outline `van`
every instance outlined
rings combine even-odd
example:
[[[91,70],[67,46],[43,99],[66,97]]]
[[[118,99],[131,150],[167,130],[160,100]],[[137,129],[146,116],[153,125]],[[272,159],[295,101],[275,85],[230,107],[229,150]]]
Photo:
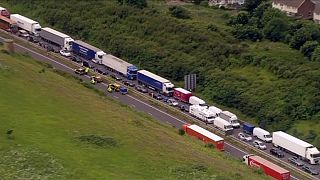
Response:
[[[231,124],[233,128],[239,128],[240,126],[240,124],[236,115],[228,111],[222,111],[219,115],[221,118],[227,121]]]
[[[192,105],[197,105],[204,106],[205,105],[205,101],[195,96],[191,96],[189,99],[189,103]]]
[[[234,130],[233,129],[232,125],[227,121],[219,117],[216,117],[213,122],[213,125],[219,129],[225,132],[230,131]]]
[[[261,128],[257,127],[256,126],[253,130],[253,136],[256,137],[261,140],[265,142],[272,142],[272,138],[271,134],[267,131]]]
[[[222,111],[222,110],[214,106],[211,106],[207,109],[214,113],[217,118],[219,115]]]

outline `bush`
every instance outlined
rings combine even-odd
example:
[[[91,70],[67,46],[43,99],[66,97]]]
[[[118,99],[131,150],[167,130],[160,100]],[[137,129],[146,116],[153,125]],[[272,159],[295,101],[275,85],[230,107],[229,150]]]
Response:
[[[91,144],[95,145],[99,147],[114,147],[118,145],[118,143],[115,139],[111,137],[107,137],[94,135],[84,135],[76,138],[79,140],[81,141],[79,142],[85,142],[83,143]]]
[[[206,148],[213,149],[215,148],[215,145],[211,143],[209,143],[205,145]]]
[[[180,19],[189,19],[191,18],[189,12],[185,9],[183,7],[177,6],[173,6],[169,8],[169,10],[172,16]]]
[[[181,135],[185,135],[185,131],[184,130],[180,128],[178,131],[178,134]]]

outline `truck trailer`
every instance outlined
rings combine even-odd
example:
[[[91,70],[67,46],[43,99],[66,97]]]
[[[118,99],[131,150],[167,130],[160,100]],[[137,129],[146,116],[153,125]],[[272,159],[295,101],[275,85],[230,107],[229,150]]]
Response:
[[[80,40],[77,40],[72,42],[72,52],[79,55],[88,60],[92,60],[95,63],[101,64],[102,62],[103,56],[107,53],[105,53],[101,50],[95,47]]]
[[[40,32],[40,37],[44,40],[50,43],[58,46],[62,48],[60,49],[64,49],[70,51],[71,51],[72,44],[74,40],[69,36],[60,32],[55,30],[48,27],[44,27],[46,28],[42,28],[42,29]]]
[[[214,106],[211,106],[207,109],[214,113],[217,118],[222,111],[221,109]]]
[[[8,32],[17,33],[18,31],[18,26],[16,22],[11,20],[12,19],[6,18],[8,17],[2,16],[0,14],[0,28]]]
[[[264,171],[265,174],[274,178],[274,179],[281,180],[290,180],[290,172],[287,170],[277,165],[258,156],[251,154],[247,155],[246,154],[243,158],[243,162],[249,166],[251,167],[258,168]]]
[[[214,113],[213,113],[206,108],[207,107],[196,105],[191,105],[189,108],[189,113],[193,116],[207,123],[213,123],[213,121],[215,117]]]
[[[310,144],[290,135],[281,131],[277,131],[272,133],[272,142],[274,146],[279,147],[286,150],[291,152],[299,156],[311,164],[319,164],[320,162],[320,153],[317,148]]]
[[[239,128],[240,126],[240,124],[236,115],[228,111],[222,111],[219,115],[221,118],[227,121],[235,128]]]
[[[248,123],[244,123],[243,126],[243,132],[244,132],[251,135],[253,134],[253,131],[255,127],[254,125]]]
[[[161,77],[150,72],[146,70],[139,70],[137,76],[138,83],[146,86],[151,89],[153,89],[162,94],[166,96],[173,96],[173,92],[174,84],[173,84],[168,80]]]
[[[2,7],[0,7],[0,15],[6,17],[6,18],[10,18],[10,13],[6,8]]]
[[[231,124],[227,121],[219,117],[215,117],[217,118],[214,118],[213,123],[213,125],[227,134],[232,134],[233,130],[233,128]]]
[[[183,129],[188,135],[193,136],[203,141],[207,144],[212,144],[220,151],[224,151],[224,139],[216,135],[211,132],[196,125],[192,125],[186,124],[182,126]]]
[[[41,27],[39,23],[35,21],[21,15],[17,14],[11,14],[10,17],[11,20],[15,21],[20,29],[26,30],[29,34],[33,35],[38,36],[41,30]]]
[[[191,96],[189,99],[189,104],[194,105],[198,105],[205,106],[206,104],[207,103],[203,100],[195,96]]]
[[[188,103],[189,102],[189,98],[193,95],[192,94],[191,92],[186,90],[182,88],[174,88],[174,92],[173,94],[174,98],[178,99],[180,101]]]
[[[109,55],[104,55],[102,59],[102,64],[106,66],[109,70],[115,71],[121,74],[127,78],[128,79],[133,80],[137,79],[137,74],[138,68],[135,66],[123,60],[112,55],[108,54]]]

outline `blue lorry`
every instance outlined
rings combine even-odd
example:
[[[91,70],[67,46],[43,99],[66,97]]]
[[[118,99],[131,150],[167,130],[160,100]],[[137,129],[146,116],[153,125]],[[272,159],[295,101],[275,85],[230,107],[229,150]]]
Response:
[[[253,129],[254,131],[255,126],[248,123],[244,123],[243,126],[243,132],[247,133],[248,134],[253,134]]]
[[[95,63],[102,64],[102,60],[103,56],[107,53],[105,53],[101,50],[91,45],[79,40],[77,40],[72,43],[72,51],[73,53],[78,55],[88,60],[92,60]]]

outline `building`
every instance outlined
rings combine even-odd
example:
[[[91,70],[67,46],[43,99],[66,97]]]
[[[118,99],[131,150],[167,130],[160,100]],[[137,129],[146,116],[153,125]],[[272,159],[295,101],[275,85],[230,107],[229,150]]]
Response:
[[[311,0],[273,0],[272,7],[280,10],[286,13],[287,15],[291,16],[295,16],[307,19],[313,18],[314,11],[316,3]]]
[[[313,14],[313,19],[315,23],[320,24],[320,4],[316,4]]]
[[[235,7],[240,6],[244,4],[244,0],[209,0],[208,3],[209,6],[229,7]]]

